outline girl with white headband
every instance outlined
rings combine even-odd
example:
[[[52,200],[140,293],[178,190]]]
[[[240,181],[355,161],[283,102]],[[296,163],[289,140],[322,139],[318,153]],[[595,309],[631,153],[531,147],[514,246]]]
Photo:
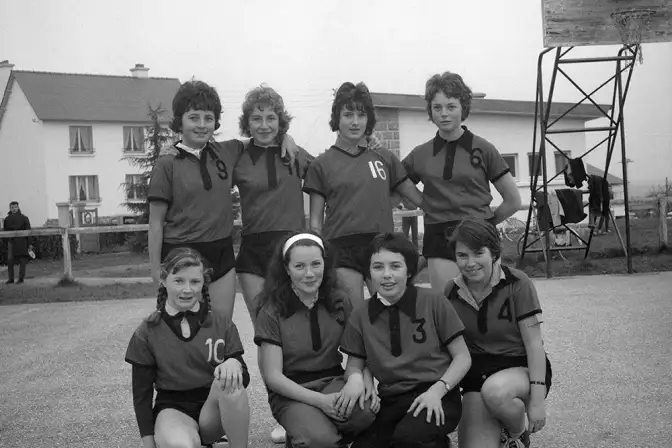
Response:
[[[343,376],[342,357],[339,348],[341,337],[352,308],[347,295],[337,284],[333,250],[314,232],[300,233],[296,232],[280,241],[271,260],[263,290],[258,298],[254,343],[260,347],[258,360],[260,369],[269,393],[269,402],[273,416],[286,430],[288,446],[342,447],[372,424],[380,404],[374,390],[372,378],[367,368],[360,375],[351,376],[346,385]],[[348,395],[351,406],[339,410],[339,398]],[[362,383],[364,392],[357,395]]]

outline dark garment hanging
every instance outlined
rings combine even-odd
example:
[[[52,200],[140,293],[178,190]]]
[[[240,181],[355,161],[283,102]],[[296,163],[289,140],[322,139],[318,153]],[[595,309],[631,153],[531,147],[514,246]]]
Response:
[[[583,211],[583,194],[581,190],[569,189],[557,189],[555,191],[557,195],[564,212],[564,216],[562,220],[563,224],[568,223],[578,223],[584,220],[588,215]]]
[[[594,214],[608,217],[610,208],[610,197],[609,184],[604,178],[594,175],[590,175],[588,181],[588,187],[590,192],[589,199],[589,210]]]
[[[575,159],[569,159],[567,168],[566,166],[563,172],[565,180],[565,184],[570,187],[582,188],[584,182],[588,177],[586,173],[584,164],[581,158]]]
[[[546,231],[553,227],[552,217],[546,196],[545,196],[543,191],[539,191],[535,193],[535,199],[537,210],[537,222],[538,228],[542,231]]]

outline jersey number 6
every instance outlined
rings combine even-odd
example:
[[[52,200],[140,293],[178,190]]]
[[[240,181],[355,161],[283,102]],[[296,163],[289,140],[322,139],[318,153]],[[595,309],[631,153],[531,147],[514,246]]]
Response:
[[[379,161],[369,161],[368,163],[372,176],[374,179],[378,177],[379,177],[383,180],[386,180],[386,173],[382,162],[378,160]]]
[[[214,359],[217,364],[224,362],[224,358],[220,359],[218,356],[218,345],[224,346],[226,342],[222,339],[215,340],[213,345],[213,338],[209,338],[205,341],[205,345],[208,346],[208,362],[210,362]]]

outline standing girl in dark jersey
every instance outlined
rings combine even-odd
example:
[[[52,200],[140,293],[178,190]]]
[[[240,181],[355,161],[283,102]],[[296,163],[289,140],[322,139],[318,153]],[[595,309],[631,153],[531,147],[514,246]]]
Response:
[[[447,283],[445,292],[465,326],[464,336],[472,358],[472,366],[462,382],[463,414],[459,430],[460,448],[499,448],[521,448],[529,446],[529,434],[543,429],[546,419],[545,398],[551,385],[551,366],[545,352],[541,330],[541,308],[534,283],[522,272],[501,264],[501,243],[496,227],[482,219],[469,218],[462,221],[456,228],[449,241],[450,249],[454,251],[461,275]],[[526,414],[529,421],[529,432],[525,426]]]
[[[263,86],[252,89],[246,96],[239,121],[241,135],[252,138],[233,169],[233,180],[240,193],[242,217],[242,241],[236,262],[236,269],[245,301],[253,321],[255,316],[253,300],[262,290],[267,268],[279,239],[306,226],[302,185],[307,169],[314,157],[300,147],[292,164],[282,161],[280,145],[288,130],[292,118],[285,108],[283,98],[272,88]]]
[[[259,347],[259,367],[269,392],[269,402],[273,416],[287,431],[288,445],[295,447],[328,448],[341,447],[372,423],[378,405],[377,397],[373,392],[373,381],[367,369],[346,384],[343,379],[342,356],[338,349],[342,333],[351,308],[346,294],[337,287],[336,273],[333,267],[333,252],[316,233],[295,233],[282,239],[276,248],[259,301],[259,311],[256,321],[255,342]],[[350,393],[356,383],[363,387],[359,393]],[[346,400],[346,406],[338,406]]]
[[[339,133],[334,145],[315,159],[309,168],[303,190],[310,194],[310,227],[319,232],[339,250],[337,265],[339,276],[348,289],[354,308],[364,302],[364,278],[368,270],[368,262],[365,258],[364,249],[377,233],[394,231],[392,209],[394,205],[392,195],[396,191],[410,200],[414,205],[421,206],[422,195],[408,178],[400,161],[391,151],[384,149],[375,151],[367,150],[365,137],[372,135],[376,122],[373,103],[368,88],[362,83],[355,85],[348,81],[340,86],[333,101],[330,124],[332,131]]]
[[[178,248],[170,252],[161,266],[158,308],[135,331],[129,343],[125,358],[132,366],[133,402],[144,448],[200,447],[202,442],[209,443],[219,440],[225,432],[231,447],[247,447],[249,426],[249,408],[246,388],[249,382],[247,367],[242,357],[244,352],[236,326],[228,317],[211,312],[208,288],[210,275],[198,253],[188,248]],[[152,403],[154,386],[157,391],[156,402]]]
[[[149,254],[153,278],[158,281],[159,263],[171,249],[178,247],[191,247],[200,252],[212,269],[211,293],[213,300],[213,311],[232,317],[235,295],[235,260],[232,241],[233,219],[231,196],[234,166],[244,150],[244,144],[237,140],[218,142],[210,139],[218,127],[222,109],[219,97],[215,89],[200,80],[183,83],[173,100],[173,118],[171,129],[183,137],[166,155],[158,158],[152,172],[148,195],[150,206]]]
[[[437,292],[444,291],[446,282],[459,274],[454,255],[447,246],[446,237],[462,219],[470,216],[489,220],[496,224],[513,215],[520,207],[521,199],[516,184],[504,159],[492,144],[468,130],[462,123],[468,118],[471,108],[472,92],[457,73],[446,72],[441,75],[434,75],[426,83],[425,97],[429,119],[439,128],[434,138],[412,150],[403,162],[409,177],[415,184],[422,182],[424,186],[423,193],[425,200],[425,227],[423,241],[423,255],[428,261],[430,283]],[[504,199],[494,212],[490,207],[492,200],[490,182]]]

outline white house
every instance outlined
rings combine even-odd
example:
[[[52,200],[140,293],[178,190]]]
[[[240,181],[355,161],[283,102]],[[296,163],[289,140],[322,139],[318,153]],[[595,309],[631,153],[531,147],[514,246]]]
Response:
[[[471,113],[465,124],[472,131],[494,144],[506,160],[517,183],[524,205],[529,206],[531,196],[530,185],[533,168],[532,146],[533,138],[535,103],[528,101],[486,99],[484,94],[475,94],[472,103]],[[376,130],[378,136],[385,142],[386,146],[403,159],[413,148],[434,137],[437,129],[428,119],[425,99],[420,95],[372,93],[378,119]],[[578,105],[554,127],[558,128],[583,128],[588,121],[603,117],[593,105]],[[568,157],[580,157],[586,150],[586,133],[553,134],[552,140]],[[547,145],[546,165],[549,179],[562,172],[567,163],[565,157],[551,146]],[[555,102],[552,107],[551,118],[557,118],[575,104]],[[564,178],[562,174],[549,182],[549,188],[568,188],[564,182]],[[500,203],[502,199],[491,185],[494,197],[493,205]],[[518,212],[515,216],[524,221],[528,212]],[[607,111],[610,106],[601,105]],[[542,185],[540,176],[538,186]]]
[[[94,212],[86,216],[113,216],[129,213],[123,203],[141,198],[127,198],[122,183],[139,181],[138,170],[122,159],[126,155],[141,155],[145,153],[144,130],[151,122],[148,116],[148,105],[165,109],[168,120],[173,97],[181,84],[176,78],[148,78],[149,69],[140,64],[130,69],[132,76],[117,76],[37,72],[13,70],[13,65],[4,60],[0,65],[0,92],[4,92],[0,106],[0,159],[3,163],[0,178],[0,210],[13,200],[19,201],[22,210],[31,220],[34,227],[43,226],[47,220],[58,218],[56,203],[84,201],[86,209]]]

